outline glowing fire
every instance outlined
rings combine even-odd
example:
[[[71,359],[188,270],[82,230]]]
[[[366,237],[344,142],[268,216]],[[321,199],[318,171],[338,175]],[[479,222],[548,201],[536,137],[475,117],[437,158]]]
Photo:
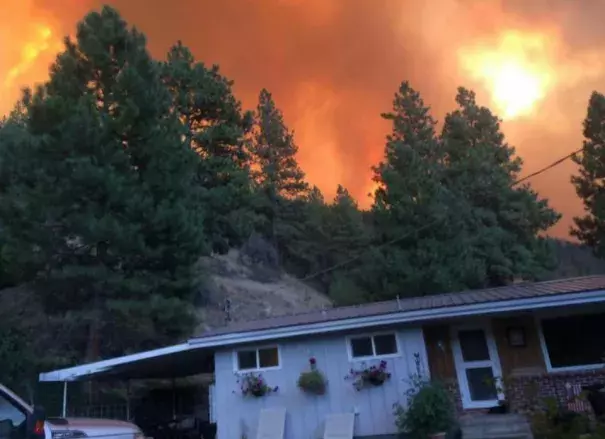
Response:
[[[18,63],[9,70],[3,82],[5,87],[11,86],[15,80],[32,66],[42,53],[49,51],[58,52],[61,48],[60,40],[54,38],[52,30],[47,26],[39,26],[31,40],[25,43],[21,51],[21,58]]]
[[[516,31],[508,31],[501,34],[496,43],[488,46],[480,44],[464,48],[458,51],[460,65],[471,78],[483,84],[488,90],[500,116],[506,119],[510,119],[531,114],[539,102],[544,99],[554,83],[554,77],[547,36],[540,34],[527,34]]]
[[[62,40],[48,23],[42,22],[35,22],[25,27],[27,31],[26,37],[12,42],[12,51],[0,54],[0,91],[0,116],[10,110],[17,99],[22,86],[31,85],[48,77],[48,67],[56,55],[62,48]]]

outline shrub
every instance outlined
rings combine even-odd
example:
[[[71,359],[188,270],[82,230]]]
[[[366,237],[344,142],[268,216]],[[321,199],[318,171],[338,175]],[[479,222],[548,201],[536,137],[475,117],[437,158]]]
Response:
[[[545,398],[543,402],[543,406],[541,410],[535,410],[531,417],[532,431],[536,439],[573,439],[582,437],[590,431],[590,422],[587,416],[567,410],[562,409],[554,398]],[[589,436],[587,438],[597,438],[600,436]]]
[[[450,394],[445,386],[439,382],[435,381],[415,381],[413,386],[408,393],[407,409],[400,404],[395,404],[394,409],[394,414],[396,418],[396,426],[401,433],[408,433],[412,438],[425,439],[430,435],[441,432],[447,432],[453,427],[455,420],[455,408]]]
[[[279,265],[279,260],[277,252],[274,246],[258,233],[253,233],[244,244],[241,249],[240,255],[249,260],[253,264],[263,265],[269,268],[277,268]]]

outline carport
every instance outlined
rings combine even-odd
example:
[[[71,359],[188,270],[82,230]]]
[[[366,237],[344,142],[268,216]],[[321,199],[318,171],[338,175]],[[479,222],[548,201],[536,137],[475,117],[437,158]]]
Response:
[[[68,383],[82,381],[126,382],[128,389],[130,381],[155,379],[172,380],[193,376],[203,376],[209,381],[213,380],[214,374],[214,351],[213,346],[193,345],[186,343],[86,364],[39,374],[39,382],[63,382],[62,416],[67,416]],[[126,402],[127,417],[130,417],[130,396],[128,393]]]

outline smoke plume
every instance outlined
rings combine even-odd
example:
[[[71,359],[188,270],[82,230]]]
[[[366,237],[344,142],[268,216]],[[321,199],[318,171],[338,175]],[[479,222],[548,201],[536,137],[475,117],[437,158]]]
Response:
[[[254,108],[259,90],[265,86],[272,92],[300,146],[299,160],[309,179],[330,199],[339,183],[345,185],[365,207],[370,204],[371,166],[381,159],[388,127],[378,115],[390,109],[393,94],[402,80],[407,79],[419,90],[439,120],[453,107],[457,85],[475,89],[480,103],[498,110],[493,84],[484,69],[504,54],[522,58],[543,77],[540,92],[530,110],[503,123],[505,134],[525,161],[524,174],[528,174],[581,146],[581,125],[590,91],[605,87],[604,49],[605,31],[600,19],[605,11],[605,2],[594,0],[575,2],[567,0],[427,0],[115,0],[107,2],[119,9],[126,19],[147,34],[151,52],[161,58],[178,38],[191,48],[198,59],[208,64],[218,63],[226,75],[235,80],[235,92],[247,108]],[[9,110],[21,86],[44,79],[59,37],[73,32],[75,23],[88,10],[101,4],[91,0],[9,0],[0,19],[0,112]],[[551,234],[566,237],[572,217],[583,211],[569,180],[575,166],[568,161],[530,183],[565,216]],[[22,68],[7,81],[10,70],[22,64]]]

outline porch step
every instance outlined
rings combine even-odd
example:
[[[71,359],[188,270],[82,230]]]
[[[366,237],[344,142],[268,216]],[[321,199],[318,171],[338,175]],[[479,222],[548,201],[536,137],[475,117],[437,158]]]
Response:
[[[525,416],[517,414],[471,414],[469,415],[463,415],[460,419],[460,425],[462,432],[463,439],[533,439],[530,424]]]

